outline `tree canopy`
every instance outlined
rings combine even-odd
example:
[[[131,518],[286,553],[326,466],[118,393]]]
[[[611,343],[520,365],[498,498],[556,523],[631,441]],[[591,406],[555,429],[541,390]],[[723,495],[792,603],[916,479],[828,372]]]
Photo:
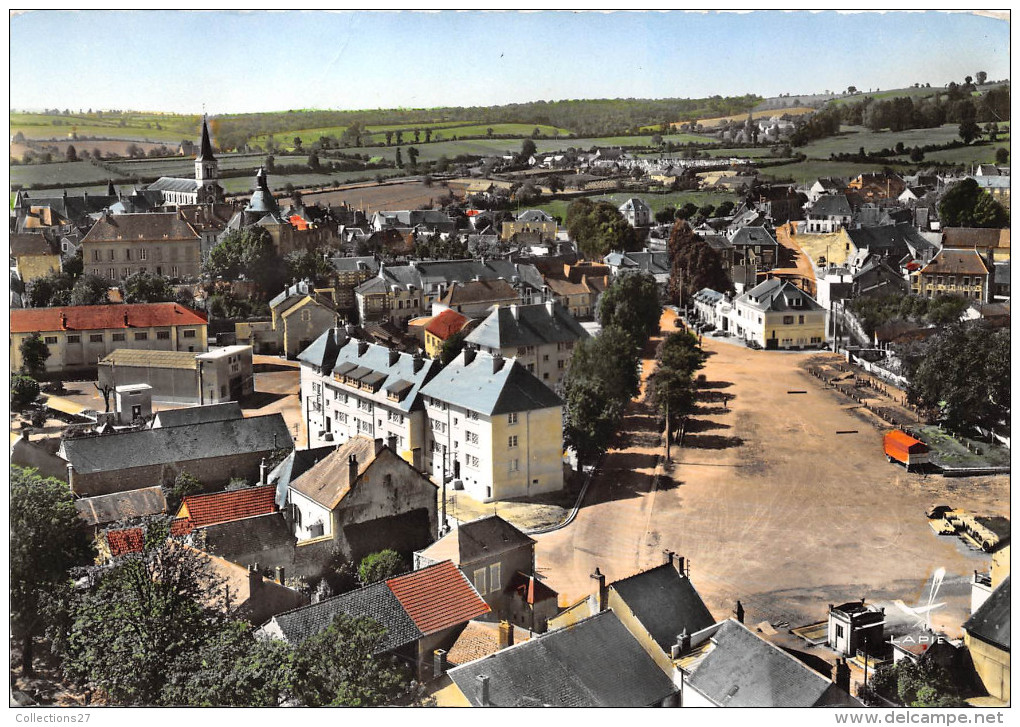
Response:
[[[358,572],[359,578],[362,584],[367,585],[381,581],[403,573],[407,570],[404,560],[395,550],[385,549],[378,552],[367,555],[360,562]]]
[[[46,372],[46,362],[50,355],[50,350],[39,333],[33,333],[22,341],[19,346],[22,359],[22,372],[35,379],[40,379]]]
[[[671,262],[671,271],[669,287],[670,297],[675,304],[680,305],[690,300],[691,296],[704,288],[708,288],[723,293],[732,292],[733,286],[723,267],[720,255],[706,242],[695,234],[686,220],[680,219],[675,222],[671,231],[668,248]]]
[[[607,201],[594,202],[590,199],[583,197],[571,203],[567,210],[566,225],[571,238],[577,243],[579,249],[587,259],[599,261],[612,250],[627,250],[633,246],[635,238],[633,229],[615,206]]]
[[[69,304],[73,306],[105,304],[109,302],[108,293],[111,286],[110,281],[93,274],[84,274],[75,280],[70,296]]]
[[[231,231],[225,234],[218,245],[211,250],[204,267],[206,272],[214,277],[220,276],[229,280],[235,280],[242,276],[255,282],[263,292],[270,292],[283,287],[286,269],[276,252],[271,235],[264,227],[254,226],[239,230]]]
[[[176,292],[165,277],[139,271],[127,277],[123,282],[125,303],[147,303],[170,302],[176,300]]]
[[[1009,225],[1009,215],[1003,207],[986,192],[980,188],[974,179],[968,178],[951,187],[942,197],[938,206],[939,214],[943,227],[1003,228]]]
[[[654,278],[647,272],[624,272],[618,276],[600,298],[598,309],[598,318],[603,327],[615,326],[626,332],[631,338],[635,351],[639,350],[647,338],[658,330],[661,308],[657,285]]]

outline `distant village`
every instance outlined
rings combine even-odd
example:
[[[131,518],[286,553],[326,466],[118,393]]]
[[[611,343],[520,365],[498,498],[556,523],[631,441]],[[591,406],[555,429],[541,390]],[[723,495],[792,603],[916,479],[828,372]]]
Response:
[[[249,195],[227,202],[208,120],[182,152],[194,157],[194,176],[129,187],[111,183],[105,194],[17,191],[10,210],[11,462],[28,493],[56,480],[69,504],[65,521],[90,554],[69,600],[87,604],[66,626],[67,682],[98,703],[188,703],[195,691],[134,692],[97,678],[108,669],[87,614],[112,613],[116,569],[131,562],[158,581],[167,562],[209,574],[194,591],[204,609],[245,627],[238,655],[288,649],[310,684],[332,648],[367,637],[337,630],[367,620],[381,628],[368,649],[377,689],[362,703],[486,707],[557,706],[859,707],[920,702],[931,688],[952,705],[998,706],[1009,703],[1009,512],[969,512],[952,502],[913,521],[968,544],[974,564],[968,617],[951,636],[931,619],[936,603],[892,611],[866,595],[816,604],[813,624],[785,623],[756,612],[735,591],[725,611],[710,610],[695,585],[711,576],[673,550],[629,573],[584,572],[588,592],[559,593],[548,583],[561,567],[535,548],[545,533],[569,529],[605,470],[604,453],[620,445],[587,408],[616,396],[608,384],[584,399],[571,367],[598,368],[597,340],[650,290],[653,338],[674,339],[699,360],[681,377],[692,399],[661,391],[648,361],[664,370],[671,359],[660,348],[641,360],[657,405],[645,426],[660,451],[648,469],[657,484],[687,440],[697,442],[696,404],[719,375],[705,351],[710,346],[761,357],[808,356],[820,392],[898,435],[874,455],[918,477],[1008,475],[1009,401],[973,422],[957,410],[947,419],[919,392],[916,350],[949,329],[980,338],[1010,329],[1010,168],[984,163],[962,171],[872,172],[799,184],[769,183],[752,157],[636,156],[620,148],[491,158],[461,176],[435,179],[448,199],[427,209],[373,209],[313,202],[311,191],[273,192],[270,170],[258,169]],[[594,197],[639,180],[690,190],[736,192],[737,204],[654,212],[648,196],[636,192],[620,206]],[[720,130],[734,144],[788,139],[796,125],[779,114]],[[14,641],[28,676],[49,631],[19,620]],[[947,196],[1004,210],[1002,225],[973,225],[970,211],[947,218]],[[560,192],[589,195],[560,219],[527,203]],[[274,704],[330,703],[304,686],[259,699]],[[967,689],[924,682],[935,664]],[[220,683],[205,698],[209,704],[241,704]],[[44,698],[20,681],[14,696],[28,705]],[[922,302],[892,314],[877,302],[893,299]],[[528,520],[543,507],[557,507],[559,521]]]

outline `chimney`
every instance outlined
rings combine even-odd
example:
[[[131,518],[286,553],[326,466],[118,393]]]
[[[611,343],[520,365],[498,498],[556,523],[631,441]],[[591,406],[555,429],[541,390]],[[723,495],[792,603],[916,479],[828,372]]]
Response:
[[[515,321],[519,320],[519,315],[518,306],[515,304],[511,304],[509,307],[511,314]]]
[[[445,674],[447,666],[447,651],[443,649],[436,649],[433,653],[433,677],[438,678]]]
[[[259,468],[259,483],[263,486],[267,484],[268,468],[267,462],[265,458],[262,458]]]
[[[60,324],[61,330],[67,330],[67,317],[65,313],[61,311],[60,316]],[[125,318],[126,320],[126,313]]]
[[[388,365],[391,366],[395,365],[399,360],[400,356],[400,352],[397,350],[392,348],[388,350]]]
[[[261,576],[258,571],[258,564],[256,563],[252,565],[249,565],[248,572],[249,600],[251,599],[259,588],[261,584]]]
[[[550,316],[554,316],[554,302],[552,299],[548,299],[545,303],[546,310]]]
[[[357,345],[358,355],[359,357],[365,354],[368,349],[368,345],[367,341],[359,340]]]
[[[495,373],[501,370],[502,366],[503,368],[504,360],[502,354],[497,352],[492,357],[492,372]]]
[[[501,620],[498,627],[499,641],[499,649],[503,649],[513,645],[514,643],[514,632],[513,627],[508,620]]]
[[[413,372],[416,373],[422,368],[424,362],[420,352],[416,352],[413,357]]]
[[[593,595],[596,595],[597,599],[598,612],[606,611],[607,605],[608,590],[606,586],[606,580],[605,575],[601,573],[597,566],[594,572],[590,577],[597,581],[597,592]]]
[[[744,618],[745,614],[744,609],[740,601],[738,600],[734,609],[734,616],[737,621],[742,624],[744,623]]]
[[[351,454],[348,459],[349,475],[349,483],[353,483],[357,479],[358,473],[358,462],[356,454]]]
[[[281,566],[277,566],[275,569],[275,579],[278,584],[283,585],[285,584],[285,568]]]
[[[681,634],[677,635],[676,643],[671,648],[671,658],[676,659],[689,650],[691,646],[691,638],[686,627],[685,627]]]
[[[479,702],[481,706],[491,706],[489,691],[489,676],[485,675],[478,675],[476,678],[479,683],[480,691]]]
[[[837,687],[848,693],[850,692],[850,668],[845,658],[839,658],[833,668],[833,675],[832,680]]]
[[[386,445],[389,450],[395,453],[397,452],[397,435],[390,433],[386,439]]]
[[[384,447],[384,438],[374,438],[374,453],[377,457]]]
[[[470,364],[475,360],[477,352],[475,348],[469,347],[464,347],[464,365],[466,366]]]
[[[129,325],[128,313],[126,311],[123,316],[123,322],[125,327],[128,327]]]

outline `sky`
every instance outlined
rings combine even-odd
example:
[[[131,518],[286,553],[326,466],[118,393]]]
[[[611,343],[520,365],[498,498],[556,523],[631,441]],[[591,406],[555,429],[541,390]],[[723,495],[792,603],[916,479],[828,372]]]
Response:
[[[716,95],[800,95],[855,86],[861,90],[904,87],[917,82],[941,85],[984,70],[991,81],[1009,77],[1009,22],[1000,19],[964,13],[704,12],[352,12],[33,11],[10,18],[10,105],[11,109],[94,108],[218,114],[310,108],[335,109],[493,105],[528,101],[591,98],[695,98]]]

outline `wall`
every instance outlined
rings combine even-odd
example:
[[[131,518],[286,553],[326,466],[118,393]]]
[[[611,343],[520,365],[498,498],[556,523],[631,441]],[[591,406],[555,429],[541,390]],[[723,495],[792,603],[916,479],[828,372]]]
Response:
[[[336,324],[336,317],[333,311],[308,299],[307,303],[299,305],[285,312],[282,318],[284,355],[289,359],[295,359],[299,353],[305,349],[323,333]]]
[[[506,415],[493,418],[491,451],[492,463],[492,495],[486,498],[476,497],[483,501],[529,496],[561,490],[563,486],[562,459],[562,407],[553,407],[539,410],[519,412],[517,424],[510,424]],[[518,436],[518,446],[513,449],[508,446],[509,436]],[[513,471],[509,468],[513,460],[517,460],[517,470]]]
[[[199,401],[197,369],[160,368],[145,366],[129,366],[125,365],[113,366],[107,363],[98,365],[98,380],[101,385],[115,386],[144,383],[151,386],[153,400],[165,402],[195,404]],[[208,400],[204,403],[218,403],[218,401]]]
[[[826,311],[822,310],[818,311],[809,310],[799,311],[795,309],[779,313],[765,313],[763,340],[758,340],[764,347],[768,339],[777,338],[779,349],[817,347],[824,345],[826,334]],[[792,317],[794,321],[791,325],[784,323],[784,319]],[[802,315],[805,322],[799,322]]]
[[[492,610],[491,618],[510,619],[520,624],[520,612],[515,615],[512,594],[506,592],[506,587],[518,572],[526,574],[532,573],[534,558],[534,545],[523,545],[518,548],[467,562],[460,563],[459,567],[466,577],[476,588]],[[500,565],[498,582],[493,583],[491,566],[496,563]],[[485,569],[484,584],[478,582],[475,571]]]
[[[201,271],[201,237],[191,239],[163,240],[141,239],[137,240],[97,241],[86,240],[83,244],[83,260],[88,272],[110,279],[123,279],[132,274],[143,270],[168,277],[197,277]]]
[[[974,667],[982,683],[990,695],[1005,702],[1010,702],[1010,654],[979,639],[973,637],[965,630],[964,635],[964,643],[970,653]]]

